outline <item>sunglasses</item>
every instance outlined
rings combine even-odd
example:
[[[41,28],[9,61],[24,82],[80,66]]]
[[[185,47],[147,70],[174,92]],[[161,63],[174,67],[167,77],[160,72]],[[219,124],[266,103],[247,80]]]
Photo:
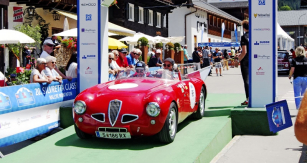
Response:
[[[56,62],[51,62],[52,64],[56,64]]]
[[[52,47],[55,45],[47,44],[46,43],[47,46]]]
[[[114,58],[110,58],[108,59],[114,60]]]
[[[164,67],[171,67],[171,65],[169,64],[163,64]]]
[[[144,70],[138,70],[137,68],[136,72],[139,73],[144,73]]]

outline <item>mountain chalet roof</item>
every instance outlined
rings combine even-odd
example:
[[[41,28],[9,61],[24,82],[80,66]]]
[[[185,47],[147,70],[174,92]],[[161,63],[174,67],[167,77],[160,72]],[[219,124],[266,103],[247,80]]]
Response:
[[[224,2],[220,3],[209,3],[212,5],[218,8],[224,9],[233,8],[248,8],[249,4],[248,1],[246,2],[234,2],[228,3]]]
[[[199,0],[192,0],[193,5],[194,3],[194,8],[196,8],[207,12],[211,14],[219,16],[223,18],[226,18],[233,21],[237,23],[241,23],[241,20],[240,20],[233,16],[225,12],[214,6],[210,4],[205,1]]]
[[[294,26],[303,25],[307,25],[307,10],[293,10],[289,11],[279,11],[278,14],[278,22],[280,25],[281,26]]]

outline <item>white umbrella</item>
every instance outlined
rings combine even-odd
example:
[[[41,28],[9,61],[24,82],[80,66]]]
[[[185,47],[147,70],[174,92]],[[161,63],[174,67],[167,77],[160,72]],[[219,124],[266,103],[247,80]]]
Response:
[[[151,36],[144,34],[140,32],[137,33],[132,37],[129,36],[121,39],[118,41],[125,41],[129,44],[138,44],[138,42],[139,38],[144,37],[148,39],[148,43],[151,44],[155,43],[154,40],[155,39]]]
[[[56,36],[63,36],[66,37],[64,36],[73,37],[77,37],[78,33],[78,32],[77,28],[75,28],[65,31],[55,34],[53,35]],[[118,35],[110,32],[109,32],[108,31],[108,36],[109,36]]]
[[[161,43],[159,42],[163,43],[167,43],[170,42],[170,39],[163,37],[159,36],[155,36],[154,39],[155,44],[156,43]]]
[[[29,43],[35,43],[35,40],[30,37],[27,35],[21,32],[14,30],[5,29],[1,29],[0,32],[0,44],[15,44],[22,43],[20,44]]]
[[[65,17],[64,22],[63,32],[64,31],[70,30],[69,29],[69,25],[67,17]],[[64,39],[67,39],[67,36],[65,36]]]

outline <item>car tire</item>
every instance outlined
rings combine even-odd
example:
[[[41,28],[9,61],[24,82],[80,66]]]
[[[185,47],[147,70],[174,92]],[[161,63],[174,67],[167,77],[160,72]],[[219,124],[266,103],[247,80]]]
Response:
[[[74,124],[75,131],[77,135],[80,139],[88,139],[92,137],[93,136],[82,131]]]
[[[164,143],[168,143],[166,144],[173,142],[175,138],[177,130],[177,108],[175,104],[173,103],[171,103],[168,114],[163,127],[159,133],[158,132],[158,137],[160,141],[160,142]]]
[[[203,86],[200,93],[200,97],[197,111],[196,112],[192,114],[192,117],[195,119],[202,119],[203,115],[204,117],[205,109],[205,93],[204,88]]]

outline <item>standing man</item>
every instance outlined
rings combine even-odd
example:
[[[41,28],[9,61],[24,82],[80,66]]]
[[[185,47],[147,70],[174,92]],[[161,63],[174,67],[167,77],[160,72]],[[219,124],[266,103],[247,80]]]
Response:
[[[215,61],[216,74],[218,77],[218,70],[219,68],[220,76],[222,76],[221,72],[223,72],[221,70],[222,66],[221,62],[222,58],[222,54],[219,50],[219,48],[217,48],[216,47],[215,52],[213,55],[214,63]]]
[[[202,59],[201,48],[201,47],[196,48],[195,46],[194,51],[192,55],[193,59],[193,63],[196,63],[197,67],[197,70],[200,69],[200,59]]]
[[[249,97],[249,53],[248,55],[249,49],[249,22],[248,20],[244,20],[242,23],[243,29],[245,33],[241,38],[242,53],[238,56],[238,60],[240,61],[240,65],[242,76],[244,83],[246,98],[246,100],[240,105],[248,105]]]
[[[208,46],[205,46],[205,48],[202,52],[203,58],[203,67],[211,66],[210,65],[210,59],[211,55],[209,49],[208,51]],[[209,76],[211,76],[211,70],[210,68]]]
[[[188,55],[189,57],[187,49],[187,45],[185,45],[183,50],[184,52],[184,64],[188,63],[189,58]]]
[[[50,56],[50,55],[53,51],[54,45],[55,45],[52,41],[51,39],[46,39],[43,44],[43,51],[40,56],[40,58],[45,58],[49,56]]]
[[[148,63],[148,67],[162,67],[162,62],[160,58],[160,56],[162,52],[159,48],[157,51],[156,49],[156,52],[154,56],[152,57],[151,58]]]

